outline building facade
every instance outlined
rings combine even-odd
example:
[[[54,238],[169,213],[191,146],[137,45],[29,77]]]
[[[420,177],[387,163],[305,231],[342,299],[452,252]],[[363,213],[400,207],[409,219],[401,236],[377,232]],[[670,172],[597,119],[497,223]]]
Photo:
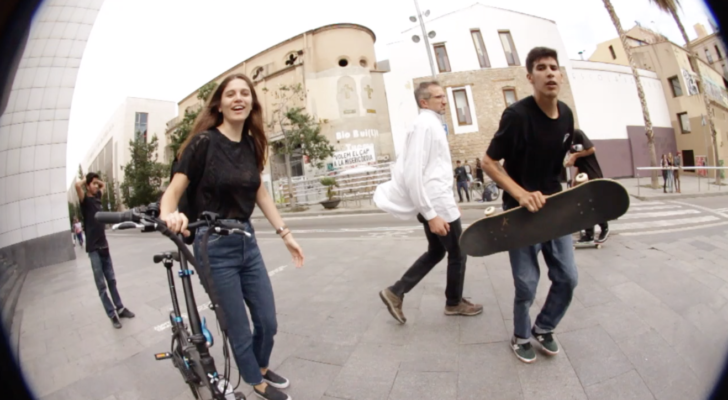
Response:
[[[256,92],[262,105],[266,126],[272,121],[277,104],[276,93],[281,85],[301,85],[307,94],[304,101],[290,103],[302,107],[320,123],[322,133],[335,148],[335,155],[325,162],[321,170],[316,168],[304,158],[299,150],[291,158],[292,175],[299,179],[327,172],[385,161],[395,157],[384,85],[383,72],[377,66],[374,45],[376,38],[373,32],[364,26],[353,24],[337,24],[325,26],[302,33],[253,56],[210,80],[218,84],[227,76],[234,73],[242,73],[253,79]],[[263,178],[267,185],[286,176],[283,156],[271,155]],[[178,103],[178,116],[184,115],[185,110],[197,108],[200,104],[195,91]],[[270,142],[274,143],[282,138],[280,129],[267,127]],[[180,121],[179,116],[168,123],[168,135],[172,132]]]
[[[701,60],[698,61],[699,73],[705,88],[705,94],[700,94],[695,83],[696,74],[692,71],[687,52],[681,47],[671,42],[663,42],[633,49],[635,61],[642,68],[654,71],[663,80],[664,95],[667,101],[676,143],[676,151],[682,151],[684,166],[709,165],[723,165],[728,157],[728,150],[723,143],[728,140],[728,95],[720,73]],[[718,155],[719,159],[715,160],[712,138],[705,120],[707,113],[702,95],[708,95],[714,116],[713,120],[717,134]],[[713,170],[706,174],[713,175]]]
[[[579,126],[594,143],[600,165],[606,177],[626,177],[637,176],[637,167],[650,166],[649,152],[644,133],[644,118],[631,67],[606,63],[571,60],[572,69],[570,79],[579,117]],[[674,132],[672,127],[669,109],[664,94],[664,89],[658,76],[655,72],[639,69],[639,73],[652,123],[657,146],[658,153],[674,151]]]
[[[158,140],[157,153],[157,160],[165,163],[165,152],[168,146],[166,132],[166,123],[176,114],[176,106],[174,102],[131,97],[126,99],[117,109],[98,135],[80,164],[84,172],[99,172],[106,178],[112,178],[117,188],[124,179],[123,167],[132,159],[129,147],[131,140],[141,140],[150,141],[156,135]]]
[[[423,81],[437,79],[446,89],[449,103],[445,119],[453,162],[481,158],[497,130],[502,113],[510,104],[533,94],[533,88],[527,78],[526,56],[533,47],[544,46],[557,50],[564,79],[559,98],[573,110],[576,126],[583,129],[598,148],[598,158],[607,177],[634,176],[634,165],[642,165],[647,150],[639,149],[632,154],[633,143],[629,131],[643,126],[639,101],[630,71],[604,64],[570,60],[555,22],[540,17],[478,4],[426,21],[427,30],[436,32],[430,43],[435,60],[436,76],[432,77],[424,42],[412,40],[413,35],[422,35],[419,26],[414,26],[404,32],[400,40],[391,45],[390,72],[385,76],[396,151],[401,151],[410,124],[418,112],[413,93],[415,86]],[[660,82],[652,71],[640,71],[649,82],[648,104],[660,126],[669,130],[670,124]]]
[[[453,161],[472,161],[482,156],[497,128],[501,114],[508,105],[531,94],[532,88],[526,77],[526,56],[533,47],[542,46],[554,48],[561,56],[560,63],[565,76],[560,98],[574,110],[574,103],[568,76],[571,67],[568,59],[564,57],[566,50],[555,23],[550,20],[479,4],[473,5],[426,21],[428,31],[435,31],[435,37],[430,39],[435,65],[436,76],[432,77],[427,52],[419,25],[414,25],[402,33],[400,40],[390,45],[390,71],[387,75],[387,92],[396,147],[400,151],[411,122],[417,115],[418,109],[413,96],[414,89],[420,82],[435,79],[446,89],[449,103],[445,119]],[[412,40],[415,34],[419,39]]]
[[[722,40],[720,34],[716,31],[709,35],[702,24],[696,24],[694,28],[698,37],[697,39],[690,42],[689,46],[691,51],[697,53],[699,58],[721,74],[723,78],[723,83],[728,87],[728,63],[726,59],[726,45]]]
[[[654,72],[662,84],[662,90],[668,109],[672,131],[672,137],[665,136],[662,132],[656,131],[657,138],[656,142],[658,158],[662,154],[682,152],[684,166],[711,165],[723,165],[728,157],[728,149],[723,144],[728,138],[728,96],[722,71],[715,69],[716,62],[708,63],[708,57],[713,49],[707,47],[711,42],[707,36],[691,43],[691,47],[699,54],[698,65],[699,71],[694,71],[689,61],[687,50],[665,39],[630,43],[633,60],[638,68]],[[714,114],[713,119],[717,133],[718,157],[716,162],[713,143],[706,121],[707,112],[704,101],[695,82],[699,73]],[[629,62],[621,46],[616,58],[611,53],[602,51],[606,45],[615,41],[612,40],[599,45],[597,50],[589,59],[593,61],[629,66]],[[647,31],[643,28],[636,27],[628,32]],[[697,30],[700,37],[705,31],[700,25]],[[699,171],[704,175],[713,175],[712,171]],[[658,126],[653,119],[653,125]]]
[[[592,55],[589,57],[589,61],[623,65],[629,66],[629,62],[624,47],[620,38],[616,38],[597,44],[596,48]],[[644,27],[638,25],[625,32],[628,45],[632,48],[644,45],[664,42],[668,41],[667,37]]]
[[[70,112],[77,74],[90,34],[104,0],[75,1],[71,0],[46,0],[37,10],[27,35],[24,51],[18,55],[20,60],[7,104],[0,117],[0,252],[4,260],[10,260],[21,268],[19,272],[73,259],[75,255],[69,235],[70,229],[66,189],[66,147]],[[12,53],[3,56],[13,57]]]

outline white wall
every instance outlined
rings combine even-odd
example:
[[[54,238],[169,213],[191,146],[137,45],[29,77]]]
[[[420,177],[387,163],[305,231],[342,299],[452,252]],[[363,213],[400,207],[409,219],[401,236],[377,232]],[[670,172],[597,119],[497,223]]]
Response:
[[[122,166],[129,162],[131,155],[129,148],[129,142],[134,139],[135,116],[137,112],[148,113],[147,128],[147,137],[149,141],[156,133],[158,140],[157,160],[161,162],[164,160],[164,151],[167,144],[165,134],[166,122],[175,117],[177,110],[176,103],[168,101],[129,97],[121,104],[97,136],[93,144],[81,163],[83,170],[87,172],[90,165],[107,144],[109,139],[113,140],[113,146],[112,153],[114,169],[114,179],[118,184],[123,178]]]
[[[545,46],[556,50],[560,58],[560,64],[566,68],[567,72],[571,72],[571,64],[557,26],[553,21],[513,11],[476,4],[467,8],[425,21],[427,30],[436,32],[436,38],[430,39],[430,43],[444,43],[447,51],[451,72],[459,72],[481,69],[471,34],[471,29],[480,29],[486,48],[491,68],[505,68],[509,66],[497,31],[501,30],[509,30],[518,54],[519,65],[525,67],[527,53],[534,47]],[[401,149],[408,124],[417,114],[417,108],[413,95],[412,79],[431,75],[430,65],[421,30],[418,24],[402,33],[400,40],[390,44],[390,60],[391,72],[385,75],[392,130],[397,154]],[[414,35],[420,36],[420,43],[414,43],[410,38]],[[436,56],[433,48],[432,53],[435,65],[435,73],[439,73],[437,67]]]
[[[630,67],[605,63],[571,60],[572,70],[569,75],[572,90],[577,110],[580,128],[592,139],[602,140],[607,139],[627,139],[627,125],[644,126],[642,111],[633,76]],[[669,111],[662,85],[656,73],[639,69],[641,82],[644,89],[653,126],[672,128]]]
[[[76,1],[46,0],[38,10],[32,23],[28,41],[12,86],[7,108],[0,119],[0,248],[41,237],[69,230],[66,179],[66,148],[70,110],[78,70],[90,33],[103,0]]]
[[[166,122],[175,117],[177,113],[177,105],[173,102],[150,99],[134,98],[127,98],[125,104],[125,110],[123,116],[123,128],[114,139],[118,147],[118,163],[119,167],[129,162],[131,158],[131,154],[129,150],[129,142],[135,138],[135,117],[136,113],[148,113],[147,128],[147,139],[151,140],[152,136],[156,134],[158,141],[157,160],[161,162],[164,160],[164,151],[166,144]],[[123,179],[123,174],[120,174],[120,179]]]
[[[93,143],[90,147],[83,159],[78,162],[81,166],[84,173],[88,173],[90,165],[103,149],[109,141],[115,137],[122,128],[123,122],[124,103],[117,108],[112,116],[95,138]],[[117,177],[115,168],[114,180]],[[74,163],[76,160],[72,160]]]

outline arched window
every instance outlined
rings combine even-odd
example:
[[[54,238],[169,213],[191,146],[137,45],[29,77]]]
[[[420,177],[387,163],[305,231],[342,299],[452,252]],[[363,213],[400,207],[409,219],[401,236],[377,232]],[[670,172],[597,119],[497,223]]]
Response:
[[[254,81],[262,78],[263,77],[264,67],[260,66],[262,67],[259,67],[255,68],[253,73],[252,78]]]
[[[290,52],[285,58],[285,64],[286,66],[290,66],[295,65],[295,64],[298,60],[299,56],[298,56],[297,52]]]

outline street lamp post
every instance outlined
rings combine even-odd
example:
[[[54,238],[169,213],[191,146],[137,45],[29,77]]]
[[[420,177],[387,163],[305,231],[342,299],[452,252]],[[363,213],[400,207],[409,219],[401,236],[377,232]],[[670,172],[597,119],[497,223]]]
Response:
[[[429,41],[429,36],[426,30],[423,17],[420,11],[418,1],[414,0],[415,5],[416,9],[417,15],[416,19],[419,20],[420,25],[430,64],[431,72],[433,78],[436,76],[436,72],[432,52]],[[435,36],[435,32],[433,30],[429,35]],[[429,10],[426,10],[424,14],[429,15]],[[415,17],[410,17],[410,20],[415,21]],[[417,41],[414,35],[413,40]]]
[[[427,32],[424,21],[423,15],[420,11],[419,5],[417,0],[414,0],[417,14],[416,16],[411,16],[409,21],[414,22],[419,21],[424,42],[426,49],[428,55],[432,78],[435,79],[437,74],[430,44],[429,39],[436,37],[436,32],[434,31]],[[443,124],[444,129],[447,131],[447,127],[444,115],[439,115],[440,119]],[[418,35],[413,35],[412,38],[413,42],[418,43],[420,39]],[[428,17],[430,13],[429,10],[425,10],[424,17]]]

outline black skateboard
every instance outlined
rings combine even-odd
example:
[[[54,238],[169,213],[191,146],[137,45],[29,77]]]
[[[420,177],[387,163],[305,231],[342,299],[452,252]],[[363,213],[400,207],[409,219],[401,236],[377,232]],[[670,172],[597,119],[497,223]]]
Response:
[[[514,208],[496,215],[487,216],[475,222],[465,229],[460,239],[461,249],[469,256],[480,257],[541,243],[585,229],[606,221],[615,220],[627,212],[630,202],[629,196],[625,188],[619,183],[610,179],[594,179],[548,197],[542,209],[533,213],[522,207]]]

